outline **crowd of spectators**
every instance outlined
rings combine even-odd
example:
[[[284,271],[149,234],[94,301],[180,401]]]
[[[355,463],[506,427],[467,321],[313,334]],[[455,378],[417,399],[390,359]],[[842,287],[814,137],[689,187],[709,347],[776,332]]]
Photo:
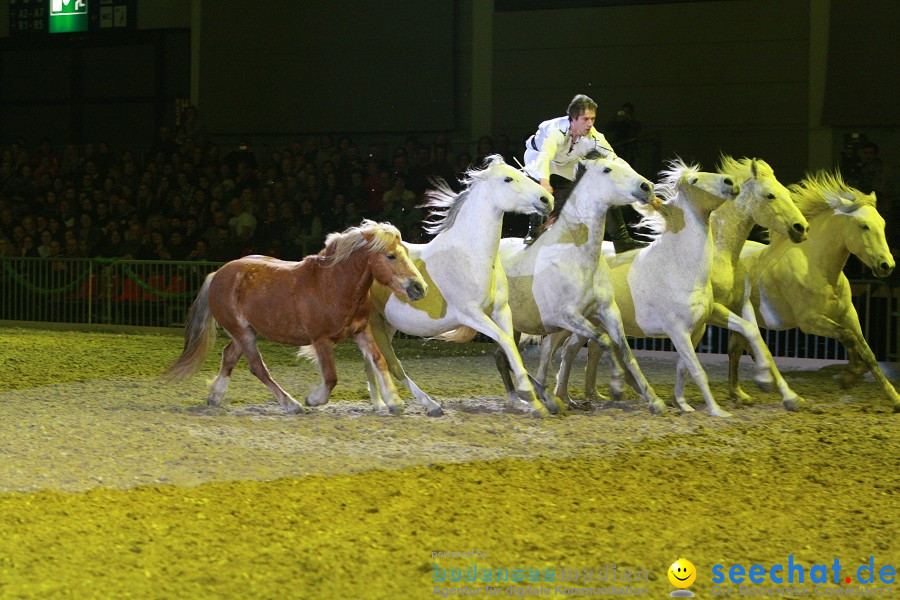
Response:
[[[4,146],[0,155],[0,256],[46,257],[96,257],[147,260],[193,260],[226,261],[254,252],[293,261],[320,250],[327,234],[358,224],[365,218],[394,223],[408,241],[425,241],[421,221],[426,216],[419,206],[432,177],[442,177],[458,189],[459,176],[485,155],[496,151],[491,137],[480,139],[475,157],[465,151],[452,155],[445,135],[426,142],[411,134],[402,144],[370,143],[362,150],[349,136],[309,135],[262,157],[246,141],[225,150],[210,141],[193,106],[178,129],[163,125],[147,147],[114,152],[106,142],[54,146],[49,138],[30,148],[23,140]],[[500,139],[498,145],[508,147],[508,140]]]

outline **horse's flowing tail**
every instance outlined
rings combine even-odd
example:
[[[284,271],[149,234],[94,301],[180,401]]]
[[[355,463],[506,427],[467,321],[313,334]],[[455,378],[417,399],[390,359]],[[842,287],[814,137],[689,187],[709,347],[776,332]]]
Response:
[[[189,311],[185,327],[183,352],[177,361],[169,368],[164,377],[171,381],[180,381],[193,375],[200,367],[205,357],[216,338],[215,322],[209,310],[208,299],[210,285],[215,274],[215,272],[208,275]]]
[[[452,330],[436,336],[437,339],[458,343],[465,343],[471,341],[478,333],[476,330],[464,325],[462,325]]]

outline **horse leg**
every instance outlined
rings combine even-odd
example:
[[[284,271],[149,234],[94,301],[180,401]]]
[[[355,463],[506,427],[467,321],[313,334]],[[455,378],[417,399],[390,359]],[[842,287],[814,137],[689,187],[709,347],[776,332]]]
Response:
[[[569,332],[563,331],[544,336],[540,345],[540,360],[538,369],[535,378],[543,384],[546,384],[548,372],[554,355],[563,341],[568,338]]]
[[[599,312],[597,316],[616,348],[613,358],[615,376],[611,381],[611,393],[613,398],[622,397],[622,386],[620,374],[623,367],[630,375],[639,394],[648,404],[648,408],[652,414],[664,414],[666,410],[665,403],[659,398],[641,370],[626,339],[620,311],[615,303],[611,302],[605,309]]]
[[[366,371],[376,377],[380,391],[380,396],[392,414],[399,414],[403,412],[403,404],[394,385],[385,359],[373,337],[371,329],[369,325],[354,336],[355,341],[360,349],[367,365],[370,369]]]
[[[684,391],[689,370],[687,362],[679,356],[676,366],[676,377],[673,395],[674,402],[679,409],[684,412],[694,412],[694,408],[688,404],[684,395]]]
[[[427,416],[436,417],[444,415],[441,406],[426,393],[421,390],[407,375],[392,346],[391,340],[395,331],[387,322],[381,314],[373,311],[370,318],[370,326],[374,339],[382,353],[391,374],[404,383],[416,399],[426,410]]]
[[[539,416],[547,416],[550,411],[539,401],[512,336],[513,331],[511,313],[508,305],[504,304],[493,311],[496,322],[480,311],[472,311],[462,324],[466,325],[490,337],[501,346],[509,362],[516,381],[517,398],[528,403],[533,413]],[[553,398],[557,401],[553,403],[556,412],[564,412],[564,407],[558,398]]]
[[[718,405],[709,387],[707,374],[700,363],[694,349],[694,341],[685,329],[669,331],[669,336],[679,355],[681,360],[686,363],[686,368],[690,373],[694,381],[700,389],[708,408],[710,416],[732,416]],[[702,329],[699,334],[702,335]]]
[[[241,345],[233,339],[226,345],[223,351],[220,372],[211,386],[209,395],[207,401],[208,405],[218,406],[222,404],[223,398],[228,386],[228,381],[233,369],[242,354]]]
[[[841,373],[841,384],[843,388],[848,388],[860,382],[867,369],[865,363],[862,358],[858,353],[848,351],[848,364]]]
[[[273,380],[257,348],[255,336],[250,328],[246,327],[235,339],[239,340],[249,364],[250,371],[273,393],[285,412],[290,414],[303,412],[303,407]]]
[[[514,404],[518,403],[518,398],[512,378],[510,374],[511,367],[501,347],[498,344],[493,353],[496,366],[499,372],[505,388],[509,403]]]
[[[820,315],[813,317],[809,332],[819,335],[825,335],[838,339],[845,347],[849,353],[856,353],[881,386],[892,403],[893,412],[900,412],[900,397],[894,387],[881,370],[873,353],[864,338],[855,310],[852,306],[844,314],[843,324]],[[808,327],[801,325],[801,329],[806,332]]]
[[[572,334],[565,341],[561,355],[561,359],[558,372],[557,371],[555,394],[572,408],[588,410],[591,407],[590,399],[580,403],[571,398],[568,391],[569,379],[573,362],[576,355],[587,339],[577,334]]]
[[[370,395],[374,410],[386,409],[387,405],[382,398],[375,372],[374,366],[367,361],[363,361],[367,379],[367,389]]]
[[[315,351],[322,381],[319,385],[311,389],[305,400],[306,405],[311,406],[320,406],[326,404],[329,400],[331,392],[336,385],[337,381],[336,371],[333,352],[334,343],[328,339],[319,339],[313,341],[312,345]]]
[[[587,399],[592,402],[602,402],[611,399],[602,395],[596,390],[597,370],[600,361],[604,353],[610,351],[609,336],[605,334],[600,336],[600,342],[589,341],[587,345],[587,358],[584,375],[584,392]],[[604,341],[608,342],[606,344],[602,343]]]
[[[752,399],[747,393],[742,390],[739,379],[739,363],[744,351],[747,346],[745,338],[739,332],[731,332],[729,336],[728,345],[729,367],[729,387],[730,397],[735,400],[742,403],[751,403]]]
[[[756,380],[761,389],[770,389],[774,379],[774,384],[781,396],[783,405],[786,410],[794,411],[805,401],[791,389],[780,373],[768,348],[763,340],[755,321],[751,322],[738,316],[719,303],[714,303],[710,323],[741,334],[751,346],[757,370]]]

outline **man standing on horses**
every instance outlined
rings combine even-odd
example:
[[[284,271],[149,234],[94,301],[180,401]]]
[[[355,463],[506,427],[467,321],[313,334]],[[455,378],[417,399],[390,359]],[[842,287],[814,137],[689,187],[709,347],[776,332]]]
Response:
[[[575,168],[579,160],[592,151],[598,151],[604,158],[625,161],[616,155],[603,135],[594,128],[597,105],[590,97],[578,93],[568,105],[567,115],[542,122],[535,134],[528,138],[524,156],[526,173],[551,193],[559,194],[555,212],[558,213],[564,203],[567,192],[575,177]],[[630,237],[620,206],[611,206],[606,214],[606,233],[613,242],[617,253],[623,251],[648,245]],[[539,229],[543,222],[543,216],[533,214],[529,220],[529,229],[524,241],[530,245],[540,234]]]

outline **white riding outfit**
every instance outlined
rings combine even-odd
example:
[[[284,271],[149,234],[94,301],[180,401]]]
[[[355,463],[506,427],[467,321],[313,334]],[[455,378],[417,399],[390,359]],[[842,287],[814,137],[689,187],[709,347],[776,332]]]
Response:
[[[538,181],[548,179],[551,173],[572,181],[575,177],[575,167],[580,159],[595,149],[605,158],[625,163],[624,159],[617,156],[603,135],[592,126],[587,135],[582,136],[574,143],[570,131],[570,121],[567,116],[546,120],[540,124],[536,133],[526,140],[524,157],[526,174]]]

